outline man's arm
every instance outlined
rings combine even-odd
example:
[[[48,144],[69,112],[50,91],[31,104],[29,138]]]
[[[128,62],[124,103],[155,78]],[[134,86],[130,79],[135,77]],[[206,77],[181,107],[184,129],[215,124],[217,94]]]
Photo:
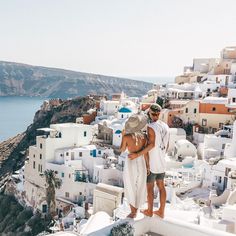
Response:
[[[170,140],[170,135],[169,128],[168,126],[167,136],[168,134],[167,138],[168,137],[167,143],[166,152],[168,151]]]
[[[155,133],[153,129],[149,127],[148,128],[148,145],[142,150],[136,153],[132,153],[127,156],[132,160],[138,157],[139,156],[146,154],[153,148],[155,147]]]
[[[147,173],[147,177],[150,173],[150,167],[149,158],[149,154],[147,153],[148,154],[144,154],[144,157],[146,165]]]

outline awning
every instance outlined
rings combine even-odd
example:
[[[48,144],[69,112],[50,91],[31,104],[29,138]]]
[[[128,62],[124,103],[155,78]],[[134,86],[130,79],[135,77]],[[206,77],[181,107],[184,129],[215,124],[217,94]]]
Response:
[[[36,130],[47,132],[55,131],[56,133],[57,130],[49,128],[40,128]]]

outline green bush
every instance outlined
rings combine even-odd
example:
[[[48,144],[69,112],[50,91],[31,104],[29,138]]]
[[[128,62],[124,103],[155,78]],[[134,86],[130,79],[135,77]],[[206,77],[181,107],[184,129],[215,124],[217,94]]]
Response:
[[[0,194],[0,235],[13,236],[34,236],[47,229],[50,221],[42,219],[40,214],[33,215],[32,209],[28,208],[24,208],[18,203],[14,197]],[[31,228],[29,232],[24,232],[27,225]]]
[[[134,229],[132,225],[131,226],[128,222],[124,222],[126,223],[118,224],[118,225],[113,227],[111,231],[110,236],[134,236]]]
[[[31,230],[32,234],[32,235],[36,235],[45,230],[46,230],[48,225],[49,225],[50,221],[42,219],[41,214],[37,214],[31,218],[28,222],[28,225],[31,227],[32,231]]]

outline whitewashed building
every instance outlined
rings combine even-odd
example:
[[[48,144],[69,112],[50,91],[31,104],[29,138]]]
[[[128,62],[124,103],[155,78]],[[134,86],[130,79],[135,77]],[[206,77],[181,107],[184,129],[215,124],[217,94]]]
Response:
[[[178,140],[186,140],[186,133],[184,129],[180,128],[171,128],[169,129],[170,135],[169,144],[168,153],[172,153],[175,149],[175,145]]]
[[[36,146],[29,146],[29,156],[25,164],[25,173],[24,171],[25,179],[24,188],[27,201],[33,208],[41,210],[43,212],[47,212],[47,206],[45,198],[46,182],[45,183],[44,170],[51,169],[57,171],[59,179],[62,179],[63,187],[57,193],[58,195],[76,202],[76,198],[81,194],[89,196],[92,192],[93,186],[86,183],[88,179],[88,170],[84,168],[81,160],[77,160],[77,154],[81,152],[71,151],[70,150],[76,147],[81,147],[85,145],[89,145],[92,139],[92,126],[72,123],[65,123],[63,124],[56,124],[50,125],[50,128],[39,129],[45,132],[45,135],[37,136],[36,139]],[[80,173],[82,178],[84,176],[82,183],[79,183],[77,178]],[[71,147],[69,149],[64,147]]]
[[[228,92],[228,101],[226,106],[232,109],[236,109],[236,89],[229,89]]]
[[[120,101],[106,100],[102,100],[100,104],[100,109],[103,115],[115,115],[115,114],[118,110],[120,103]]]

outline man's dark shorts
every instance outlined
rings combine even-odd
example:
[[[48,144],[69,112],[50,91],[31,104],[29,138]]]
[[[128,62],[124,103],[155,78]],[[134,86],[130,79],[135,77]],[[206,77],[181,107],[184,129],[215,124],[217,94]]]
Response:
[[[147,177],[147,183],[151,183],[156,181],[157,180],[164,180],[165,174],[166,173],[160,173],[156,174],[151,172],[150,173]]]

